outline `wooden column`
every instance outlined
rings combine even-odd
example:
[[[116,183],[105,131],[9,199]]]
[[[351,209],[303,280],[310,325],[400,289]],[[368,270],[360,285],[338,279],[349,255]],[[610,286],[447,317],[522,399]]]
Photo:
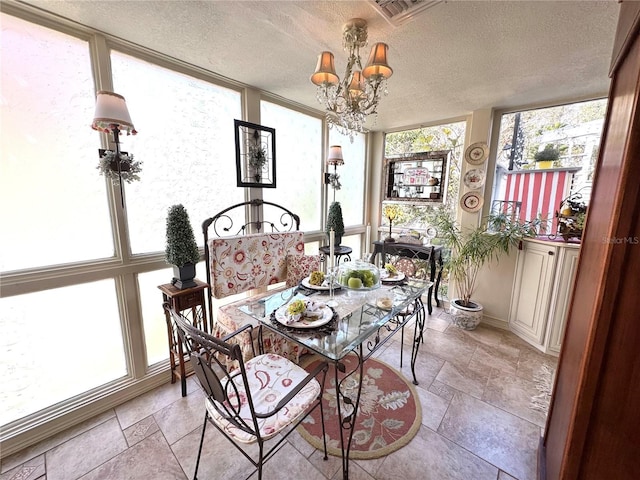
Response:
[[[612,80],[602,145],[582,245],[576,280],[547,423],[540,453],[540,479],[610,479],[623,480],[640,478],[640,322],[640,142],[640,2],[624,2],[621,6],[611,73]]]

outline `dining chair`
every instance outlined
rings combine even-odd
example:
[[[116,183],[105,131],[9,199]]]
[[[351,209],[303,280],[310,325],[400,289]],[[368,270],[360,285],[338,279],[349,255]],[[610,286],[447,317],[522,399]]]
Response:
[[[324,459],[328,459],[327,454],[322,396],[328,365],[325,361],[309,372],[284,357],[271,353],[255,356],[245,362],[241,347],[236,343],[228,343],[236,332],[220,340],[196,328],[180,313],[170,308],[170,313],[182,341],[190,354],[191,364],[205,395],[205,415],[193,480],[197,479],[207,424],[212,425],[232,443],[255,467],[247,478],[258,472],[258,480],[262,479],[263,466],[282,446],[287,437],[312,411],[319,407],[324,441]],[[258,444],[257,460],[241,447],[247,444]],[[278,434],[283,436],[273,445],[265,449],[265,442]],[[241,331],[251,327],[245,326]]]
[[[414,278],[425,281],[430,281],[430,268],[429,257],[426,258],[424,253],[420,246],[416,247],[409,245],[403,245],[402,247],[395,250],[393,254],[387,254],[385,259],[395,267],[397,271],[403,273],[406,278]],[[417,308],[425,308],[422,304],[416,301],[397,314],[401,317],[412,316]],[[401,345],[404,345],[404,325],[401,331]],[[403,361],[403,350],[401,347],[400,356],[400,367],[402,367]],[[433,247],[432,249],[429,255],[433,255]],[[424,341],[422,336],[419,341]]]

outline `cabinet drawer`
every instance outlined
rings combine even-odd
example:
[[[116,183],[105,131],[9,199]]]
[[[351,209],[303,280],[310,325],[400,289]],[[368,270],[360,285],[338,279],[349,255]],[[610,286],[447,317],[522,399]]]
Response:
[[[186,295],[180,296],[175,299],[175,304],[176,310],[180,311],[200,305],[204,305],[204,290],[199,291],[190,293]]]

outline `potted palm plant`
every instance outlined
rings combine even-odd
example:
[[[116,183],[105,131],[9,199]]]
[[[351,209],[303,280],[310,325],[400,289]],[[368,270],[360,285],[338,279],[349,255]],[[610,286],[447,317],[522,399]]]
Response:
[[[454,285],[457,298],[452,299],[450,303],[450,312],[453,316],[453,323],[457,326],[467,330],[474,330],[482,319],[483,306],[471,298],[477,287],[478,274],[482,266],[492,260],[499,260],[500,254],[509,252],[510,247],[517,245],[522,239],[536,236],[539,221],[521,222],[510,218],[505,214],[493,214],[488,217],[487,221],[478,227],[464,230],[459,227],[449,211],[441,210],[436,213],[433,223],[438,230],[438,235],[446,246],[450,249],[450,258],[446,261],[445,266]]]
[[[196,275],[196,265],[200,258],[200,256],[187,211],[182,204],[177,204],[169,208],[166,224],[166,261],[174,266],[174,277],[171,283],[178,289],[190,288],[196,286],[194,279]]]

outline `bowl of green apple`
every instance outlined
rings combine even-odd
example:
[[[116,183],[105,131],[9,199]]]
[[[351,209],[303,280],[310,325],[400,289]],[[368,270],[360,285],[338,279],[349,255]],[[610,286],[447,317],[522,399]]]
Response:
[[[343,263],[337,268],[336,280],[342,287],[356,291],[364,291],[376,289],[380,287],[380,274],[378,269],[374,264],[359,260]]]

